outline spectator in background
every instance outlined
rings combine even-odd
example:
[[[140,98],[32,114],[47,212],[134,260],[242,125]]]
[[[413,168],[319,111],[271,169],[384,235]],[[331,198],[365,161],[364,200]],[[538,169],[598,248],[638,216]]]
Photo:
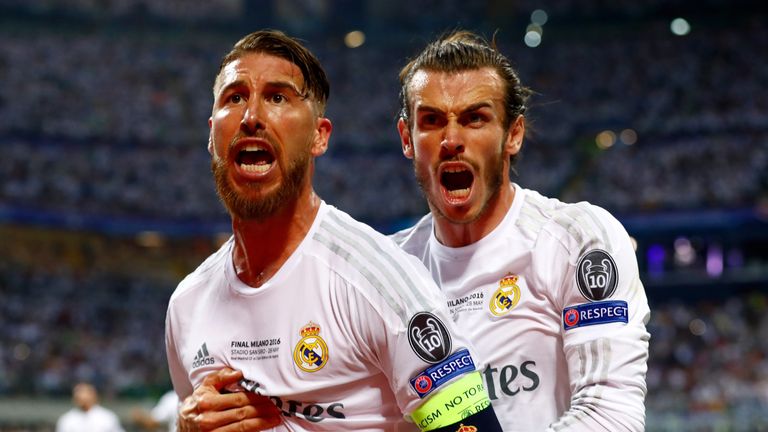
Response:
[[[169,432],[176,432],[176,417],[179,401],[175,391],[171,390],[163,395],[150,412],[143,409],[138,408],[133,411],[133,418],[135,423],[145,430],[154,431],[166,426]]]
[[[73,402],[75,406],[60,417],[56,425],[56,432],[123,432],[119,419],[115,413],[103,407],[98,404],[98,394],[94,386],[88,383],[81,382],[75,385],[73,389]]]

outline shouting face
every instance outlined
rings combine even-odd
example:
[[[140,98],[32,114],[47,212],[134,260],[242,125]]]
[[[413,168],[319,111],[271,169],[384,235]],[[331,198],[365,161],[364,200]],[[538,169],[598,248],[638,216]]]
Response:
[[[413,159],[416,176],[434,215],[456,224],[472,223],[494,208],[501,186],[509,183],[509,157],[519,151],[522,138],[522,129],[515,120],[512,127],[506,127],[504,104],[504,83],[491,67],[454,72],[422,70],[416,72],[408,85],[412,117],[408,123],[402,118],[398,125],[405,156]]]
[[[232,216],[244,219],[263,219],[271,215],[304,192],[311,189],[312,160],[326,150],[331,128],[330,121],[321,117],[317,105],[306,93],[300,68],[287,60],[265,53],[248,53],[226,65],[217,78],[212,116],[209,121],[210,129],[209,150],[212,155],[212,167],[219,195]]]

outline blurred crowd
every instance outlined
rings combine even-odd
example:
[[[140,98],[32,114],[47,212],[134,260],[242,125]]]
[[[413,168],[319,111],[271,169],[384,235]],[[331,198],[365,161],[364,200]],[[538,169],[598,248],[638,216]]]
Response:
[[[103,251],[99,240],[77,241],[75,248],[45,242],[15,250],[3,249],[0,264],[0,324],[4,341],[0,350],[0,395],[52,396],[68,394],[73,383],[83,380],[95,383],[107,398],[141,396],[168,386],[163,343],[163,322],[168,298],[181,275],[214,246],[181,244],[157,257],[156,268],[165,268],[167,273],[144,271],[148,266],[139,263],[152,253],[127,242],[109,242],[110,251]],[[684,430],[668,426],[679,421],[681,412],[697,418],[731,422],[735,416],[752,425],[768,426],[764,413],[768,410],[768,292],[756,290],[745,293],[721,293],[717,299],[702,297],[694,301],[680,297],[652,305],[652,314],[648,329],[651,335],[647,401],[649,430]],[[169,256],[177,260],[183,256],[188,258],[183,264],[167,262]],[[171,268],[179,270],[171,275],[167,270]]]
[[[218,201],[210,172],[210,157],[203,145],[182,147],[114,146],[102,142],[89,144],[36,142],[16,138],[5,141],[0,161],[0,206],[62,214],[88,214],[106,217],[115,216],[146,217],[169,220],[223,220],[226,214]],[[524,153],[518,165],[516,181],[523,186],[559,196],[566,201],[587,200],[623,214],[647,211],[710,208],[750,208],[768,196],[768,133],[745,134],[720,134],[697,138],[680,138],[661,145],[623,146],[607,150],[592,159],[578,160],[559,157],[556,151],[546,148]],[[394,143],[393,148],[385,151],[333,152],[318,159],[315,183],[318,193],[329,202],[359,218],[375,223],[415,217],[426,212],[426,206],[414,179],[411,163],[403,157]],[[575,171],[589,173],[573,179]]]
[[[647,378],[648,390],[647,405],[650,429],[667,430],[763,430],[768,427],[768,368],[768,296],[764,291],[740,294],[723,295],[715,300],[683,301],[679,300],[652,306],[652,318],[648,326],[651,336],[649,369]],[[680,418],[680,412],[688,414],[688,418]]]
[[[243,0],[209,0],[196,2],[194,7],[190,7],[190,2],[182,0],[171,0],[159,2],[150,0],[110,0],[106,1],[88,0],[69,0],[65,2],[58,0],[4,0],[2,6],[14,12],[25,12],[35,14],[61,14],[78,18],[133,18],[141,16],[146,16],[178,22],[193,22],[217,20],[233,20],[243,11]]]
[[[178,282],[212,250],[212,244],[195,239],[169,245],[160,250],[141,247],[132,240],[25,228],[4,228],[0,233],[4,240],[0,248],[0,332],[2,336],[0,347],[0,396],[13,395],[58,396],[68,395],[74,383],[81,381],[93,383],[107,396],[140,396],[167,389],[169,385],[163,338],[165,311],[169,297]]]
[[[79,381],[92,382],[112,395],[142,395],[149,389],[167,386],[163,333],[164,312],[173,285],[160,286],[140,278],[124,278],[105,273],[69,274],[64,270],[56,271],[10,266],[3,262],[0,266],[0,281],[3,286],[0,323],[4,341],[0,356],[0,394],[60,396],[67,394],[73,383]]]
[[[705,208],[747,208],[768,197],[768,133],[741,133],[711,134],[695,137],[681,137],[673,143],[654,144],[642,147],[625,146],[607,151],[594,161],[591,174],[585,177],[579,187],[565,192],[564,199],[570,201],[582,199],[601,203],[612,210],[627,214],[637,212],[661,210],[687,210]]]
[[[753,61],[768,50],[768,30],[759,18],[741,18],[731,23],[720,23],[682,37],[670,34],[667,22],[647,21],[638,31],[610,29],[574,40],[566,27],[537,49],[524,48],[503,30],[497,35],[500,47],[516,62],[524,82],[537,92],[528,111],[530,132],[518,170],[518,183],[571,201],[584,199],[622,213],[654,210],[751,207],[768,193],[768,63]],[[219,32],[140,32],[122,29],[110,34],[22,27],[0,30],[0,146],[5,156],[0,162],[0,204],[47,211],[202,220],[222,217],[208,172],[207,123],[212,100],[211,83],[221,54],[235,37]],[[400,156],[395,126],[398,86],[396,72],[411,53],[407,43],[373,41],[355,49],[346,48],[339,38],[326,37],[309,41],[327,68],[333,88],[327,115],[335,122],[330,153],[318,160],[317,188],[324,198],[359,218],[372,222],[414,217],[425,211],[408,162]],[[598,149],[595,138],[603,131],[609,139]]]
[[[395,127],[399,68],[432,37],[457,25],[495,35],[498,45],[518,67],[523,82],[535,91],[528,112],[528,134],[514,181],[566,201],[588,200],[621,215],[673,210],[742,209],[768,203],[768,62],[759,61],[768,50],[768,29],[763,15],[740,9],[753,1],[548,1],[551,24],[543,24],[542,45],[531,49],[522,42],[528,15],[541,2],[526,0],[509,7],[500,2],[346,0],[287,0],[253,3],[240,0],[215,0],[204,2],[133,0],[93,1],[9,0],[0,5],[0,216],[47,214],[66,220],[82,216],[160,220],[169,223],[227,221],[215,193],[206,146],[214,76],[221,56],[261,12],[288,31],[299,31],[327,69],[332,86],[327,114],[335,124],[329,152],[317,160],[316,190],[330,203],[378,227],[419,216],[428,210],[415,182],[410,162],[402,157]],[[163,323],[167,300],[178,281],[215,247],[204,239],[187,239],[155,249],[122,238],[56,238],[65,234],[25,232],[0,229],[0,395],[67,396],[74,381],[93,381],[107,397],[155,394],[169,386],[163,347]],[[652,302],[647,430],[768,430],[768,292],[757,283],[750,295],[722,293],[715,301],[681,296],[679,301]],[[366,43],[354,49],[342,40],[353,20],[343,12],[370,13]],[[687,36],[672,35],[667,17],[695,9],[699,16]],[[454,19],[459,7],[464,17],[479,16],[483,24]],[[318,21],[291,15],[298,10],[311,11]],[[204,23],[232,23],[232,30]],[[100,21],[120,23],[107,29]],[[428,18],[418,10],[433,10]]]

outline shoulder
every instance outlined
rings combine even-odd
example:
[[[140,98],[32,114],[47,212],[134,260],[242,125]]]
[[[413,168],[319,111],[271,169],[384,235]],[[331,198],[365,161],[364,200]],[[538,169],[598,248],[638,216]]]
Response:
[[[431,212],[424,216],[412,226],[394,233],[389,236],[396,244],[404,250],[409,253],[418,255],[418,252],[428,243],[432,233],[433,221]]]
[[[67,425],[74,420],[78,416],[79,412],[72,408],[60,416],[57,421],[57,425],[61,426],[65,426]]]
[[[376,231],[367,225],[356,220],[339,210],[329,206],[329,210],[324,214],[316,230],[311,234],[313,243],[312,252],[316,259],[323,261],[330,270],[344,280],[349,287],[366,298],[371,299],[370,303],[387,306],[403,318],[409,313],[429,307],[434,304],[435,292],[439,292],[430,275],[419,260],[403,251],[392,239]]]
[[[103,416],[111,418],[115,417],[116,418],[117,416],[113,411],[101,405],[96,405],[92,407],[92,411],[93,410]]]
[[[166,421],[170,420],[175,416],[179,401],[177,394],[173,391],[168,391],[160,399],[152,410],[152,414],[155,419],[161,421]]]
[[[328,210],[323,216],[316,230],[311,235],[317,249],[329,252],[335,257],[349,263],[358,263],[362,265],[375,265],[387,263],[391,264],[400,263],[404,260],[411,261],[392,239],[380,233],[369,226],[352,218],[347,214],[329,205]]]
[[[566,203],[553,198],[547,198],[535,192],[527,191],[517,224],[525,234],[538,242],[551,242],[559,245],[573,255],[580,255],[591,249],[601,249],[612,252],[620,248],[619,244],[628,236],[624,228],[618,220],[606,210],[588,202]]]
[[[178,285],[171,297],[170,301],[171,305],[181,297],[188,295],[188,293],[196,291],[198,288],[203,287],[210,283],[211,278],[216,277],[223,277],[222,267],[226,262],[231,250],[233,239],[230,237],[218,250],[211,255],[193,271],[186,276]]]

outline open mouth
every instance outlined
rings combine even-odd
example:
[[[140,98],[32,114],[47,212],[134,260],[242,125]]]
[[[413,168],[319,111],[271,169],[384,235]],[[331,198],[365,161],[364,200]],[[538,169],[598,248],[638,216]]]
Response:
[[[237,153],[236,160],[237,163],[243,171],[250,173],[264,173],[268,171],[274,162],[275,158],[266,148],[254,144],[246,146]]]
[[[470,170],[462,167],[454,167],[450,168],[446,168],[441,174],[440,179],[441,184],[446,191],[449,197],[454,198],[464,198],[469,195],[474,178],[474,176]]]

